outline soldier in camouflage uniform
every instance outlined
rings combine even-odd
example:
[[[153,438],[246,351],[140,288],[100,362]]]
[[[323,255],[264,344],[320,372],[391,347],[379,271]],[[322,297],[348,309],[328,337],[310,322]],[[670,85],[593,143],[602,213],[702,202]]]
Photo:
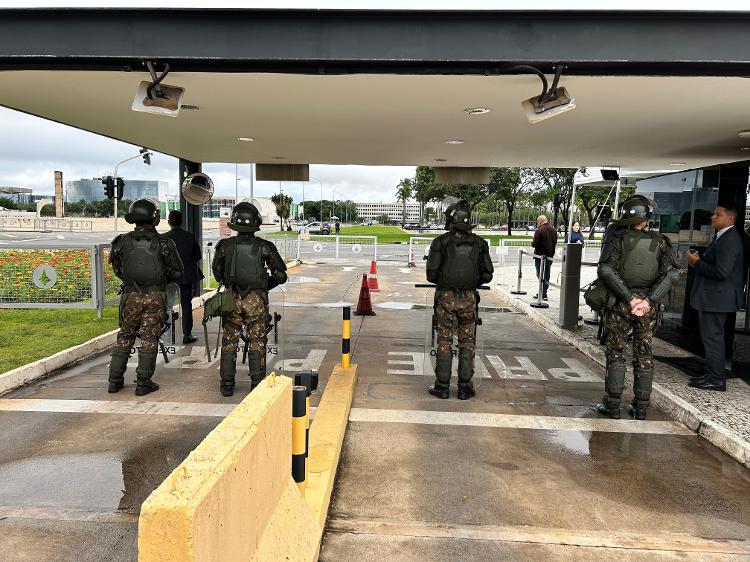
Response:
[[[224,330],[220,366],[220,391],[223,396],[232,396],[235,383],[237,349],[244,324],[247,335],[249,372],[254,389],[266,375],[266,335],[269,324],[268,301],[268,291],[287,281],[286,266],[273,243],[255,236],[261,225],[261,218],[256,206],[243,201],[234,207],[228,226],[239,233],[236,237],[221,240],[217,245],[212,267],[215,278],[235,295],[235,307],[233,311],[222,316]]]
[[[475,395],[473,383],[478,297],[477,288],[492,279],[494,269],[490,256],[487,242],[471,232],[471,208],[467,201],[462,199],[448,207],[445,212],[447,233],[436,238],[431,244],[426,267],[427,280],[437,285],[434,307],[437,334],[436,381],[429,389],[429,393],[443,399],[448,399],[452,365],[453,324],[457,323],[459,356],[458,369],[458,399],[465,400]]]
[[[110,364],[108,392],[114,393],[122,389],[128,360],[137,335],[140,336],[141,344],[138,361],[136,395],[142,396],[157,390],[159,386],[151,380],[155,369],[159,338],[165,319],[165,292],[167,283],[179,280],[183,273],[183,265],[173,241],[157,232],[154,227],[160,222],[160,212],[155,203],[147,199],[134,201],[125,217],[127,222],[136,225],[133,231],[116,237],[112,243],[110,262],[116,276],[122,279],[120,309],[120,328]]]
[[[665,299],[678,275],[670,242],[665,236],[645,229],[652,212],[650,200],[640,195],[634,195],[622,203],[620,219],[613,222],[606,232],[598,267],[598,276],[616,299],[615,304],[606,313],[607,336],[605,394],[602,404],[596,406],[599,412],[613,419],[620,419],[620,403],[625,377],[625,351],[629,332],[633,333],[633,355],[634,399],[628,410],[629,416],[645,421],[651,393],[653,372],[652,335],[659,321],[661,304]]]

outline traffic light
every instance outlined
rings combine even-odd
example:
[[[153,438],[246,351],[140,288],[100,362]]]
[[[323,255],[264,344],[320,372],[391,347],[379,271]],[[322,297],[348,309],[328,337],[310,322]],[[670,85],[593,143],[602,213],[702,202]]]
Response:
[[[143,147],[139,151],[143,158],[143,162],[147,165],[151,165],[151,154],[147,148]]]
[[[116,177],[116,186],[115,197],[120,201],[123,197],[124,188],[125,184],[124,180],[122,178],[118,177],[117,179]]]
[[[114,196],[115,183],[112,176],[106,176],[108,177],[102,178],[102,182],[105,186],[104,191],[105,196],[109,199],[112,199]]]

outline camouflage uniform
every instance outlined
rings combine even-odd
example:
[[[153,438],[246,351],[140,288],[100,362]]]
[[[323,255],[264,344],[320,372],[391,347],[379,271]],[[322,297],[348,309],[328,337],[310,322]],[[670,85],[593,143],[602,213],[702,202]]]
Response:
[[[474,395],[472,379],[474,371],[474,359],[476,347],[476,335],[478,295],[476,288],[492,279],[494,269],[490,256],[487,242],[467,230],[457,230],[450,225],[450,231],[436,238],[431,244],[426,267],[427,280],[437,285],[434,303],[434,313],[437,342],[435,375],[437,380],[428,392],[443,399],[447,397],[452,368],[452,347],[454,332],[454,321],[457,326],[458,346],[458,378],[459,398],[465,399]]]
[[[137,337],[140,337],[139,364],[136,371],[138,385],[135,392],[141,394],[144,388],[148,387],[154,390],[159,386],[150,381],[154,371],[159,337],[166,317],[165,302],[165,290],[168,282],[178,280],[183,275],[183,266],[175,245],[172,240],[159,234],[153,227],[138,224],[132,232],[120,235],[113,240],[109,261],[116,276],[124,280],[127,276],[124,266],[128,237],[134,240],[157,240],[159,258],[162,263],[164,277],[157,286],[142,287],[124,282],[121,287],[122,293],[119,312],[120,330],[113,348],[109,379],[111,392],[115,392],[123,386],[127,362]]]
[[[645,419],[645,412],[650,400],[653,372],[652,335],[659,323],[661,302],[666,298],[677,274],[671,244],[665,236],[642,230],[644,237],[650,235],[658,244],[655,250],[658,268],[649,286],[629,286],[623,277],[628,277],[623,269],[626,258],[623,241],[629,227],[612,225],[606,233],[599,263],[598,276],[616,298],[614,306],[606,311],[605,320],[607,329],[606,350],[606,371],[604,403],[598,409],[611,417],[619,417],[619,406],[625,378],[625,350],[629,333],[633,333],[633,358],[634,400],[629,412],[633,415],[640,408],[640,419]],[[640,317],[631,314],[630,301],[634,298],[648,299],[650,305],[648,313]]]
[[[240,232],[236,238],[221,240],[217,245],[212,267],[215,278],[221,283],[227,285],[226,289],[235,293],[235,308],[231,313],[222,315],[223,330],[221,362],[220,366],[221,390],[223,395],[230,397],[235,383],[236,363],[236,356],[244,325],[248,348],[248,366],[253,388],[266,376],[266,335],[270,320],[268,309],[268,291],[286,281],[286,265],[272,242],[253,236],[252,232]],[[243,238],[256,244],[261,243],[264,267],[270,270],[266,288],[243,290],[236,286],[227,278],[229,274],[228,259],[237,241]]]

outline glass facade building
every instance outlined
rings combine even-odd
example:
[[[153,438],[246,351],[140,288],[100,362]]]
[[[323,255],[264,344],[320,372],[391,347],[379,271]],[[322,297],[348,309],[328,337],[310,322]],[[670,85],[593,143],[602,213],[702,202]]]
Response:
[[[105,199],[104,188],[105,187],[102,183],[102,178],[93,178],[65,182],[65,201],[69,203],[77,202],[83,200],[89,202],[97,202]],[[143,198],[152,198],[161,201],[165,201],[168,187],[168,183],[163,181],[149,180],[130,180],[123,178],[125,182],[123,198],[131,201]]]

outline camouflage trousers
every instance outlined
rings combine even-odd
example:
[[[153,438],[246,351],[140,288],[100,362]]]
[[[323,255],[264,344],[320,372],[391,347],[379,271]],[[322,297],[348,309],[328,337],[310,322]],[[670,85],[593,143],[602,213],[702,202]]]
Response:
[[[267,292],[263,290],[253,290],[243,297],[235,296],[235,310],[223,316],[223,325],[222,352],[233,353],[237,352],[243,324],[246,328],[246,333],[248,337],[248,350],[260,352],[261,358],[265,358],[265,342],[268,310],[267,297]]]
[[[451,353],[454,331],[454,320],[457,325],[458,345],[459,349],[466,349],[475,354],[476,327],[477,313],[476,309],[477,303],[476,293],[470,290],[455,292],[451,290],[438,290],[436,293],[434,310],[436,322],[437,344],[437,353],[442,355]]]
[[[653,331],[656,327],[658,311],[652,307],[646,315],[639,317],[631,314],[629,305],[622,301],[618,300],[615,306],[608,312],[606,322],[607,330],[606,351],[607,363],[624,363],[628,335],[632,329],[633,335],[633,367],[643,369],[653,369],[652,340]]]
[[[124,293],[120,303],[120,329],[114,349],[118,351],[125,351],[129,353],[133,346],[137,335],[141,338],[141,351],[145,353],[156,353],[158,349],[158,341],[165,319],[165,302],[163,293],[157,290],[145,293],[135,292]]]

